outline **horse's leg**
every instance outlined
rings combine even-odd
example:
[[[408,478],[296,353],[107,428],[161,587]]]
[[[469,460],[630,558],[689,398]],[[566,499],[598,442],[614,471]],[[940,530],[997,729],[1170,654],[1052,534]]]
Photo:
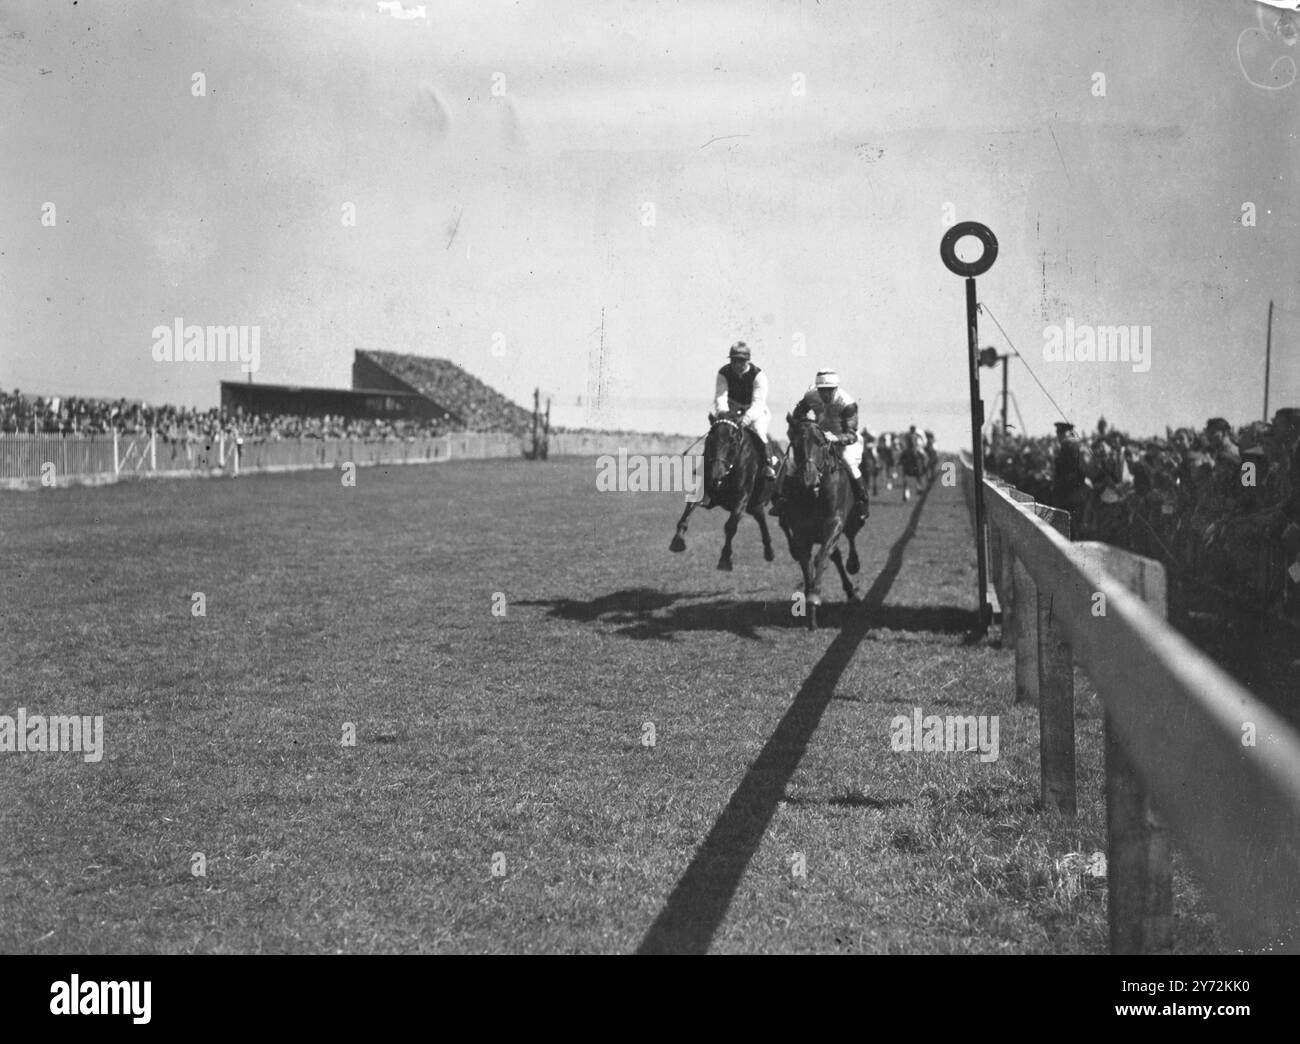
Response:
[[[837,514],[827,521],[827,526],[821,536],[821,547],[815,558],[812,582],[813,586],[809,601],[816,601],[820,599],[819,589],[822,577],[826,564],[831,552],[835,549],[835,544],[843,530],[844,520],[842,515]]]
[[[670,550],[674,552],[683,552],[686,548],[684,537],[688,527],[688,519],[695,508],[700,505],[698,501],[687,502],[685,509],[678,522],[675,534],[670,544]]]
[[[775,556],[772,545],[769,527],[766,518],[766,513],[763,509],[764,505],[751,503],[747,510],[757,522],[761,532],[765,561],[772,562]]]
[[[855,540],[857,533],[861,531],[860,529],[852,532],[846,531],[846,536],[849,543],[850,551],[847,563],[848,572],[853,575],[857,575],[860,570],[860,560],[856,549]]]
[[[840,576],[847,601],[851,604],[857,604],[859,599],[846,571],[841,552],[837,545],[832,551],[830,557],[836,566]]]
[[[817,607],[820,601],[819,597],[816,593],[813,568],[812,544],[801,540],[798,548],[799,552],[796,556],[801,568],[804,580],[804,610],[808,629],[812,630],[817,628]]]
[[[724,526],[725,542],[716,568],[722,571],[732,571],[732,542],[741,517],[747,510],[747,497],[742,499],[736,507],[730,514]]]

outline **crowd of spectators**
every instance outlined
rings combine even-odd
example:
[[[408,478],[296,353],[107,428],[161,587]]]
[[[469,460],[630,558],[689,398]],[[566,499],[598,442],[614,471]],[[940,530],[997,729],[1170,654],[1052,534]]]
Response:
[[[224,433],[228,438],[258,442],[297,438],[336,438],[403,439],[445,434],[449,427],[441,421],[362,419],[330,415],[310,417],[290,414],[268,414],[230,413],[223,408],[200,409],[165,405],[157,407],[124,399],[110,400],[71,396],[61,397],[25,396],[19,389],[11,392],[0,390],[0,434],[35,433],[75,437],[90,437],[117,432],[121,434],[144,434],[156,431],[165,442],[211,440]]]
[[[523,437],[531,432],[533,414],[510,400],[448,360],[422,356],[380,351],[370,351],[365,354],[388,372],[433,401],[451,409],[463,419],[466,430],[478,432],[504,432]]]
[[[1072,539],[1104,541],[1164,562],[1183,607],[1229,600],[1238,609],[1268,610],[1284,600],[1288,616],[1300,612],[1300,408],[1279,409],[1270,423],[1254,422],[1234,427],[1223,417],[1210,418],[1204,428],[1168,430],[1163,438],[1134,438],[1099,421],[1094,432],[1081,435],[1067,422],[1058,423],[1056,437],[1031,438],[994,431],[985,444],[987,469],[1040,502],[1071,512]]]

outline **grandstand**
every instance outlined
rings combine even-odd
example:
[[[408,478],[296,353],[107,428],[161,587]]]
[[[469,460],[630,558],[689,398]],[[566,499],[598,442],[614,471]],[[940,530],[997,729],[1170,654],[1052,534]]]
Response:
[[[405,420],[436,423],[440,428],[485,433],[506,433],[522,437],[531,429],[532,414],[448,360],[393,352],[355,350],[351,389],[331,389],[222,381],[221,406],[230,415],[278,414],[304,416],[335,415],[357,420]]]
[[[479,432],[504,432],[522,437],[531,430],[532,414],[448,360],[393,352],[356,350],[353,366],[353,384],[355,388],[368,388],[417,393],[443,410],[453,413],[461,422],[465,430]]]

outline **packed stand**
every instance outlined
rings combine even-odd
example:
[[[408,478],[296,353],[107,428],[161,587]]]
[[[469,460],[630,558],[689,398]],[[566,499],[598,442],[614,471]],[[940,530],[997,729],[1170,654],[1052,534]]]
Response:
[[[363,354],[390,374],[463,419],[465,430],[476,432],[503,432],[522,437],[532,431],[532,413],[511,401],[448,360],[380,351],[368,351]]]
[[[446,434],[448,426],[438,421],[359,419],[328,415],[313,417],[285,414],[230,414],[223,408],[200,409],[166,405],[157,407],[124,399],[108,400],[79,397],[29,397],[16,390],[11,393],[0,389],[0,434],[44,434],[68,437],[88,437],[111,434],[114,430],[123,435],[147,434],[155,429],[160,439],[167,442],[193,442],[216,439],[220,433],[235,441],[270,442],[295,438],[410,439]]]
[[[1202,429],[1167,430],[1165,438],[1138,439],[1110,428],[1102,418],[1095,431],[1081,437],[1069,423],[1058,423],[1056,437],[1028,438],[994,431],[985,444],[987,470],[1041,502],[1070,512],[1074,540],[1099,540],[1163,562],[1169,572],[1174,610],[1201,607],[1266,611],[1284,602],[1287,615],[1300,615],[1300,408],[1279,409],[1271,423],[1257,422],[1234,427],[1224,418],[1212,417]]]

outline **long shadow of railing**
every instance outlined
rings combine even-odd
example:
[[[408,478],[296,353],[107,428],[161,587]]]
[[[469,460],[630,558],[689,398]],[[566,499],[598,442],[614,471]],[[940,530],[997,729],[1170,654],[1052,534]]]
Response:
[[[892,546],[885,564],[865,596],[860,611],[847,616],[845,625],[800,688],[787,711],[749,769],[638,947],[638,953],[705,953],[799,763],[842,674],[872,625],[871,614],[880,608],[902,566],[904,549],[915,535],[921,513],[930,491],[926,489],[917,500],[904,530]]]

